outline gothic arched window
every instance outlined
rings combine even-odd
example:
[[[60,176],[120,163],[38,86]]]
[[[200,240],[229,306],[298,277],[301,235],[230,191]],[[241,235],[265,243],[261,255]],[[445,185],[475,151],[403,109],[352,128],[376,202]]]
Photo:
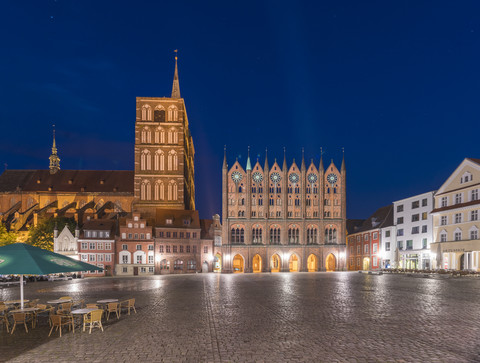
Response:
[[[151,121],[152,117],[152,111],[150,106],[148,105],[144,105],[142,108],[142,120],[144,120]]]
[[[165,109],[163,108],[164,107],[160,105],[155,107],[154,116],[154,121],[159,122],[165,122]]]

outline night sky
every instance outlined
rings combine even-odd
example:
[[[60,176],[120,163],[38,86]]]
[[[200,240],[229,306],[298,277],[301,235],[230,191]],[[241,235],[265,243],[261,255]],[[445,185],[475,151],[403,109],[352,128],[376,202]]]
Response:
[[[100,169],[133,170],[135,96],[170,97],[174,68],[174,49],[178,49],[180,88],[185,102],[196,151],[196,202],[202,219],[221,212],[221,170],[225,143],[230,166],[237,158],[245,164],[249,144],[253,161],[259,156],[263,166],[266,147],[271,165],[275,157],[282,160],[285,146],[289,164],[294,157],[299,163],[303,146],[307,163],[312,157],[317,164],[323,146],[325,163],[333,159],[339,168],[344,146],[347,171],[347,218],[366,218],[377,208],[396,200],[437,189],[465,157],[479,158],[480,74],[480,1],[314,1],[308,2],[248,1],[77,1],[11,0],[1,2],[0,111],[0,162],[10,169],[47,169],[52,139],[52,123],[57,127],[57,143],[62,169]]]

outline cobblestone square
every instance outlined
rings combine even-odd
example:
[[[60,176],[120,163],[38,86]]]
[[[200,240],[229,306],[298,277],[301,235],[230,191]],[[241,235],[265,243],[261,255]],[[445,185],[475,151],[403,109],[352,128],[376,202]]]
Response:
[[[67,295],[90,302],[103,298],[136,298],[137,314],[123,315],[120,320],[112,318],[106,323],[104,332],[96,330],[90,335],[77,330],[74,335],[66,330],[60,339],[57,334],[47,337],[49,329],[45,323],[26,334],[22,326],[12,336],[1,330],[0,361],[21,362],[83,361],[100,362],[383,362],[480,362],[479,348],[480,326],[480,280],[476,278],[448,278],[399,275],[372,275],[347,272],[338,273],[208,274],[157,276],[145,278],[109,278],[29,283],[25,292],[25,299],[41,298],[41,302]],[[5,288],[0,290],[1,300],[18,299],[19,288]]]

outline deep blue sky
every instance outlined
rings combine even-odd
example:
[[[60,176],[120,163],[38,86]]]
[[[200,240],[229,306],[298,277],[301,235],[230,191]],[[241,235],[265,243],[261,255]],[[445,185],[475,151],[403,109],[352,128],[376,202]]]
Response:
[[[7,163],[9,169],[47,168],[51,144],[51,123],[57,124],[57,140],[62,169],[133,169],[135,96],[170,96],[174,68],[173,49],[179,49],[179,72],[181,92],[185,100],[196,150],[196,178],[197,206],[203,219],[221,211],[221,172],[223,145],[227,144],[230,166],[238,156],[244,162],[248,144],[254,158],[268,148],[270,163],[275,157],[282,159],[285,145],[289,161],[301,158],[301,148],[305,146],[305,156],[318,162],[320,146],[324,148],[326,161],[333,159],[340,166],[341,148],[345,147],[348,182],[348,218],[366,218],[377,208],[396,200],[438,188],[465,157],[479,157],[480,105],[480,1],[290,1],[224,1],[214,2],[192,1],[31,1],[11,0],[0,3],[0,117],[2,128],[0,136],[0,163]]]

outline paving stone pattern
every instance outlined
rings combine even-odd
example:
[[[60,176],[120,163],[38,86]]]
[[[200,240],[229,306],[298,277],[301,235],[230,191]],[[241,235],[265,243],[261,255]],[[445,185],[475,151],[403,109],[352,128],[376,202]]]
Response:
[[[0,330],[0,361],[23,362],[318,362],[480,362],[480,278],[429,278],[400,275],[369,275],[350,272],[338,273],[295,273],[226,275],[208,274],[157,276],[142,278],[109,278],[29,283],[24,294],[29,299],[39,298],[43,301],[68,295],[91,302],[104,298],[136,298],[137,314],[123,315],[119,321],[112,317],[105,325],[105,332],[96,330],[90,335],[79,330],[73,334],[67,330],[61,339],[57,334],[47,338],[49,328],[45,323],[26,334],[21,326],[12,336]],[[17,299],[19,294],[18,287],[0,289],[0,300]]]

